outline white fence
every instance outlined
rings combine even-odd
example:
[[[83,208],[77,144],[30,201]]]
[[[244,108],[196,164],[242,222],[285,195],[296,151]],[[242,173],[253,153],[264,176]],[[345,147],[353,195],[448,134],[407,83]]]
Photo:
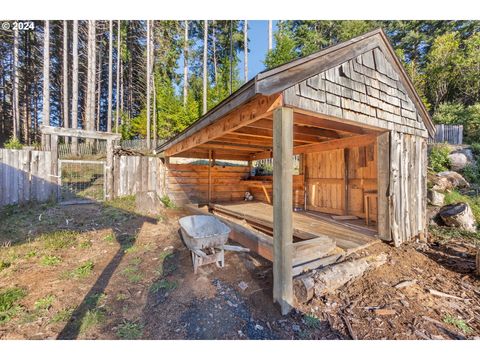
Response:
[[[56,177],[52,177],[52,154],[48,151],[20,150],[0,149],[0,206],[14,204],[19,204],[34,201],[43,202],[56,198],[58,189]]]

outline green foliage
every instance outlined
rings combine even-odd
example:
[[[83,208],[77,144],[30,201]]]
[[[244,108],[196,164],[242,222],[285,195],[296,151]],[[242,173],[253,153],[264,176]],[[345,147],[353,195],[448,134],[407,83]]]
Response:
[[[321,324],[319,319],[316,317],[315,316],[306,314],[306,315],[303,316],[303,319],[306,325],[311,328],[319,329]]]
[[[174,202],[170,198],[168,195],[165,195],[160,198],[161,202],[166,206],[164,207],[171,208],[175,208],[176,206]]]
[[[445,227],[433,226],[429,228],[430,235],[441,243],[447,243],[453,239],[458,238],[465,239],[471,241],[474,245],[479,246],[480,244],[480,232],[472,232],[455,228]]]
[[[4,143],[4,148],[7,149],[14,149],[19,150],[23,148],[23,146],[19,140],[19,139],[15,137],[11,137],[8,141]]]
[[[26,291],[23,289],[14,287],[5,290],[0,293],[0,325],[7,322],[16,315],[20,308],[17,303],[26,296]]]
[[[462,174],[466,180],[470,183],[480,183],[480,169],[478,165],[473,165],[469,164],[462,170]]]
[[[49,233],[43,234],[36,239],[38,241],[42,241],[46,249],[58,250],[70,247],[76,242],[76,238],[78,234],[77,232],[65,230],[59,230],[61,231],[56,231]]]
[[[44,256],[43,256],[40,262],[42,266],[55,266],[62,262],[62,259],[59,257],[51,255],[46,255]]]
[[[105,313],[100,309],[89,309],[81,320],[79,331],[81,335],[87,332],[91,329],[102,323],[105,319]]]
[[[136,322],[131,322],[126,320],[122,320],[124,321],[118,326],[117,335],[119,338],[127,340],[133,340],[141,338],[143,335],[143,326],[140,324]]]
[[[69,277],[78,278],[83,278],[88,277],[92,273],[94,266],[94,262],[91,260],[87,260],[78,267],[69,273]]]
[[[269,69],[280,65],[293,60],[298,57],[296,50],[296,44],[292,33],[286,29],[280,28],[278,32],[274,34],[276,44],[274,49],[271,50],[267,55],[265,61],[265,66]]]
[[[55,299],[55,296],[53,295],[49,295],[45,297],[37,300],[34,304],[34,308],[37,310],[45,310],[49,309],[52,305]]]
[[[50,322],[53,323],[57,323],[64,322],[68,321],[71,317],[74,311],[74,309],[73,308],[69,308],[67,309],[63,309],[55,313]]]
[[[450,103],[446,102],[439,105],[436,110],[432,118],[433,121],[438,124],[464,124],[468,121],[469,117],[469,112],[466,107],[462,104],[458,103]]]
[[[458,318],[448,314],[442,319],[444,323],[453,325],[460,330],[465,334],[470,334],[473,330],[466,322],[466,321],[460,318]]]
[[[477,224],[480,224],[480,196],[471,197],[466,195],[460,194],[457,190],[453,190],[445,194],[445,204],[450,204],[462,202],[467,203],[471,208]]]
[[[169,291],[173,290],[177,288],[177,282],[175,281],[170,281],[166,279],[162,279],[156,282],[155,282],[151,285],[150,290],[153,293],[157,293],[159,290],[164,289],[165,291]]]
[[[0,272],[5,269],[9,268],[11,266],[11,262],[6,260],[0,260]]]
[[[129,264],[123,271],[123,275],[127,278],[129,282],[134,283],[138,283],[143,279],[143,275],[140,270],[139,266],[141,262],[141,258],[136,258],[131,260]]]
[[[447,144],[438,144],[433,146],[430,152],[428,160],[429,160],[429,165],[435,172],[439,172],[448,170],[450,163],[448,156],[450,153],[450,146]]]

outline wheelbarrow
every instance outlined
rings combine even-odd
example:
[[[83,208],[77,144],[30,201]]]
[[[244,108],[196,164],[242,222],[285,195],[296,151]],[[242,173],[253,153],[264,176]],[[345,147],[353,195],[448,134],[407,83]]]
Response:
[[[224,267],[224,246],[228,239],[231,229],[223,223],[213,216],[207,215],[193,215],[180,218],[179,222],[183,239],[186,245],[191,252],[194,271],[196,275],[198,267],[215,262],[218,267]]]

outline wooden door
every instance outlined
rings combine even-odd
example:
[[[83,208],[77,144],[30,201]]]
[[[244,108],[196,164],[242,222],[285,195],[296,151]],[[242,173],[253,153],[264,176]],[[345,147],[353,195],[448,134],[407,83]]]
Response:
[[[305,154],[305,183],[307,192],[306,197],[307,202],[306,205],[307,210],[311,210],[316,211],[334,214],[344,214],[345,190],[345,172],[344,149]]]

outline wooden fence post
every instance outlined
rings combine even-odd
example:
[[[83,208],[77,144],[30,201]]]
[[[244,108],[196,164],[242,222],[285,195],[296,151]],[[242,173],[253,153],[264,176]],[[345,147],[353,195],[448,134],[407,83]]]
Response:
[[[106,192],[105,196],[107,200],[109,200],[113,199],[113,145],[113,141],[111,138],[107,139],[106,158],[106,179],[103,180],[106,181]]]
[[[281,308],[282,315],[286,315],[291,309],[293,302],[292,255],[293,247],[292,212],[293,156],[293,109],[281,107],[274,110],[273,115],[273,259],[273,294],[274,302],[277,302]]]

